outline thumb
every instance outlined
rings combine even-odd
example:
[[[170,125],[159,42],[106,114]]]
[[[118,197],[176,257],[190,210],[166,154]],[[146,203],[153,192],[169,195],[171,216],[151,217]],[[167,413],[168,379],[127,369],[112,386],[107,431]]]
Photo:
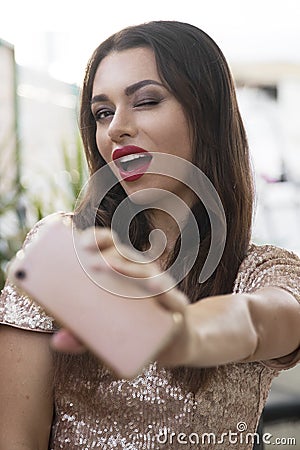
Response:
[[[82,343],[72,334],[68,330],[64,329],[60,329],[51,339],[51,347],[55,350],[61,352],[72,353],[79,354],[77,353],[82,353],[86,351],[86,349]]]

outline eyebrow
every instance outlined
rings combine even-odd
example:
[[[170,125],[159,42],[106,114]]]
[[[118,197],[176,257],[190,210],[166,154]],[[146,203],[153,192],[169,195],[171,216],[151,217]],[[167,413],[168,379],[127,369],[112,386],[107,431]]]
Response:
[[[126,96],[130,96],[132,95],[138,90],[147,85],[157,85],[163,87],[164,87],[164,85],[156,80],[146,79],[147,80],[142,80],[131,85],[127,87],[126,87],[124,91]],[[103,94],[99,94],[94,96],[91,100],[91,104],[98,102],[104,101],[108,101],[109,99],[107,95]]]

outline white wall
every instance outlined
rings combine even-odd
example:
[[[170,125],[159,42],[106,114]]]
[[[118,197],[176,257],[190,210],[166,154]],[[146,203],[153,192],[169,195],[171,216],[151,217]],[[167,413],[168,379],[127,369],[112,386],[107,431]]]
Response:
[[[278,99],[270,98],[262,89],[245,87],[238,91],[239,103],[247,132],[256,176],[257,201],[253,235],[254,241],[258,243],[270,243],[287,248],[300,254],[300,129],[299,124],[300,86],[300,78],[281,77],[277,82]],[[282,176],[286,178],[286,182],[279,181]]]
[[[75,147],[78,132],[77,127],[77,117],[78,91],[77,87],[52,78],[48,74],[18,66],[18,87],[17,91],[19,106],[20,138],[20,149],[22,157],[22,165],[21,180],[31,199],[39,198],[43,199],[45,210],[50,213],[52,209],[64,209],[63,195],[60,196],[60,189],[63,189],[64,168],[63,153],[63,146],[67,144],[68,152],[72,153]]]
[[[16,176],[15,143],[14,123],[15,119],[14,102],[14,57],[13,48],[7,43],[0,40],[0,195],[4,195],[4,191],[11,190],[12,184]]]

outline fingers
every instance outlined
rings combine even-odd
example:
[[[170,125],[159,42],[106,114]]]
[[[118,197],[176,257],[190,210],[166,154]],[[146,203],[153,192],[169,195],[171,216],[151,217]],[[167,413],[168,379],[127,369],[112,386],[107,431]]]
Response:
[[[116,235],[113,234],[109,228],[90,227],[85,230],[75,234],[75,247],[80,261],[87,270],[91,269],[94,271],[101,270],[105,270],[109,267],[102,253],[108,249],[115,251],[115,243],[117,239]]]
[[[174,312],[179,312],[184,315],[186,310],[186,308],[189,303],[187,296],[177,288],[172,288],[172,289],[162,293],[156,297],[157,302],[163,307],[168,310]]]
[[[102,269],[109,265],[108,259],[115,262],[116,266],[121,258],[125,258],[126,262],[131,260],[135,261],[137,258],[137,254],[125,245],[121,244],[116,234],[112,232],[109,228],[95,227],[91,227],[79,233],[79,234],[76,238],[76,245],[78,248],[80,254],[84,253],[89,254],[89,259],[92,265],[96,268],[97,264]]]
[[[155,263],[148,263],[144,261],[132,260],[127,256],[118,254],[116,251],[108,252],[103,252],[103,257],[107,264],[114,270],[122,274],[132,278],[141,278],[146,279],[152,277],[154,277],[160,273],[159,266]]]
[[[51,339],[51,347],[55,350],[61,352],[72,353],[79,354],[77,353],[82,353],[86,351],[86,349],[83,344],[79,341],[68,331],[64,329],[60,329]]]
[[[86,268],[92,270],[94,275],[103,271],[114,271],[124,276],[129,281],[143,283],[142,287],[145,291],[145,295],[148,293],[153,296],[166,310],[184,312],[186,306],[189,302],[186,296],[176,288],[176,282],[168,273],[162,272],[159,266],[156,262],[148,262],[142,253],[122,244],[109,228],[92,227],[80,233],[80,245],[83,250],[82,259]],[[114,278],[116,282],[121,282],[118,278]],[[122,283],[127,280],[122,279]]]
[[[94,269],[105,269],[109,267],[129,277],[140,278],[152,276],[160,272],[155,267],[148,264],[142,253],[132,248],[121,243],[116,235],[108,228],[90,227],[79,234],[76,244],[78,246],[79,256],[83,256],[87,261],[89,266]]]
[[[90,227],[79,233],[81,234],[78,241],[83,249],[94,251],[98,251],[99,249],[102,251],[114,245],[118,240],[117,235],[112,232],[109,228],[95,227]]]
[[[146,260],[141,253],[133,248],[128,246],[121,243],[116,233],[115,233],[108,228],[96,227],[90,227],[80,233],[75,243],[79,245],[80,249],[97,252],[107,256],[116,254],[121,256],[130,261],[137,261],[146,262]]]

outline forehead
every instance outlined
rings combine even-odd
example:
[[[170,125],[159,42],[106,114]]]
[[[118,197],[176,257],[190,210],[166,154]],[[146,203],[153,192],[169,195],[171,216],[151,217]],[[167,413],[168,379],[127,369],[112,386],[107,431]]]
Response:
[[[132,84],[145,79],[152,79],[160,82],[161,80],[158,73],[156,63],[154,52],[148,48],[135,48],[121,51],[113,51],[100,62],[95,75],[93,86],[93,94],[102,92],[104,93],[112,88],[124,88]]]

